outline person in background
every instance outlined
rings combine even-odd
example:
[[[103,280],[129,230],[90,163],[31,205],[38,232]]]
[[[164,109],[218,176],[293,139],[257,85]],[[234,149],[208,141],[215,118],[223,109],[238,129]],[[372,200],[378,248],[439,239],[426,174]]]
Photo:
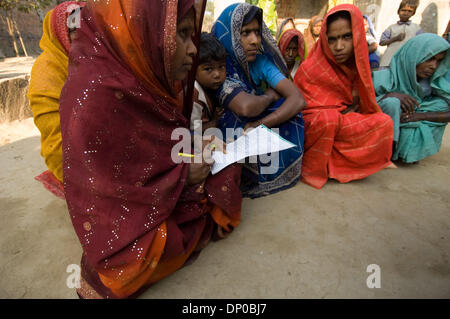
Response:
[[[364,15],[363,14],[364,20],[364,26],[366,34],[366,40],[368,45],[369,55],[369,62],[372,70],[377,69],[379,68],[380,58],[378,51],[378,44],[377,42],[375,30],[371,20],[368,16]]]
[[[261,9],[246,3],[232,4],[224,10],[214,25],[212,32],[221,42],[227,51],[227,79],[218,93],[219,101],[225,108],[225,112],[220,121],[220,127],[227,141],[232,141],[234,136],[226,136],[227,131],[242,132],[262,125],[279,130],[281,137],[293,143],[296,147],[274,154],[271,158],[270,164],[261,162],[261,157],[254,163],[246,163],[243,168],[243,181],[241,188],[244,197],[255,198],[275,193],[294,186],[300,179],[303,150],[303,120],[300,113],[305,105],[302,95],[292,82],[288,80],[288,72],[282,56],[274,40],[262,18],[263,14]]]
[[[278,30],[276,36],[277,41],[279,41],[280,38],[283,33],[288,30],[292,29],[296,29],[296,26],[294,21],[293,18],[288,18],[284,20],[283,20],[281,24],[279,25]]]
[[[395,148],[392,160],[400,160],[405,163],[415,163],[438,152],[440,149],[445,128],[450,119],[450,84],[446,77],[449,73],[450,63],[450,45],[440,36],[433,34],[425,33],[411,39],[396,53],[391,61],[389,69],[373,72],[373,81],[378,102],[383,111],[392,118],[394,125],[394,142]]]
[[[339,5],[330,10],[324,20],[319,40],[313,51],[301,65],[295,76],[294,81],[305,97],[308,106],[302,112],[305,119],[305,152],[302,171],[302,182],[319,189],[331,178],[343,183],[361,179],[392,165],[390,160],[392,153],[392,119],[383,113],[377,104],[370,71],[368,50],[361,11],[355,5]]]
[[[318,16],[313,16],[315,17],[312,17],[307,28],[303,32],[305,40],[306,52],[306,56],[307,56],[314,46],[317,41],[319,37],[322,25],[323,18],[322,18]]]
[[[384,69],[388,67],[393,56],[403,44],[415,36],[422,33],[420,26],[410,21],[410,19],[416,12],[418,5],[418,0],[402,0],[399,6],[398,12],[399,18],[398,22],[389,26],[382,34],[380,40],[380,45],[388,47],[382,56],[380,62],[380,67]]]
[[[35,123],[41,134],[41,154],[44,158],[48,170],[35,177],[48,190],[58,197],[64,199],[62,157],[59,100],[62,89],[67,79],[68,59],[71,43],[74,39],[76,34],[76,28],[68,29],[68,20],[71,14],[80,14],[76,10],[85,6],[84,2],[67,1],[60,4],[46,14],[43,25],[43,35],[40,42],[40,46],[43,52],[36,60],[32,68],[29,91],[27,95],[29,100]]]
[[[287,65],[291,81],[294,77],[300,65],[305,59],[305,44],[303,36],[301,32],[296,29],[291,29],[284,32],[281,37],[279,41],[278,45]]]

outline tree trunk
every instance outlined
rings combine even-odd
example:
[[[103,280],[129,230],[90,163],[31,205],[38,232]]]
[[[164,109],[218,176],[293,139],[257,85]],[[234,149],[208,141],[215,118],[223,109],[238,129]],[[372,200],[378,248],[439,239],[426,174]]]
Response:
[[[6,20],[8,29],[9,36],[10,35],[13,42],[14,51],[15,51],[17,57],[21,56],[19,54],[19,53],[17,44],[14,33],[14,28],[12,23],[12,19],[9,16],[7,12],[6,16]]]
[[[28,57],[27,51],[24,43],[19,29],[15,20],[13,20],[14,26],[19,37],[20,42],[23,50],[26,57]]]

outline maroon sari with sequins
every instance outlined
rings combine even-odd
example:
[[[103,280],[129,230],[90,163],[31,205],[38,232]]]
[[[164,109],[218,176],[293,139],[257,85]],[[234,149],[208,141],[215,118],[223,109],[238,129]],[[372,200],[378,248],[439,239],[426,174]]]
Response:
[[[179,268],[209,242],[215,228],[229,232],[239,224],[241,207],[240,180],[240,167],[236,165],[208,178],[203,186],[185,187],[189,164],[175,164],[171,158],[171,149],[179,140],[171,140],[172,130],[182,127],[188,128],[192,101],[185,99],[184,107],[177,99],[176,87],[193,87],[193,80],[183,86],[169,82],[170,62],[175,50],[176,23],[194,6],[196,10],[197,31],[200,30],[205,1],[161,1],[131,0],[103,1],[89,1],[82,13],[81,26],[73,43],[69,59],[69,75],[60,100],[61,125],[63,141],[63,180],[70,217],[83,248],[81,288],[77,291],[81,298],[122,298],[135,296],[150,284],[168,275]]]

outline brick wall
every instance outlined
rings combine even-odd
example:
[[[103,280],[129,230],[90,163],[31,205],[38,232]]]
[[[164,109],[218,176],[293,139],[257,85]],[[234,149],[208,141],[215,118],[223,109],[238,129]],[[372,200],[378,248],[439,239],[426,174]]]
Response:
[[[39,55],[41,51],[39,47],[39,42],[42,35],[42,24],[38,15],[36,12],[25,14],[16,10],[12,13],[17,23],[25,44],[26,49],[29,55]],[[1,18],[0,19],[0,57],[12,57],[16,56],[13,47],[13,43],[8,31],[3,12],[0,11]],[[23,52],[17,34],[16,36],[16,40],[20,54],[23,56]],[[47,8],[43,11],[44,16],[58,2],[54,0],[54,5]]]
[[[289,17],[294,18],[295,23],[298,30],[303,31],[307,27],[309,20],[312,16],[319,15],[324,15],[327,9],[328,5],[328,0],[277,0],[277,7],[278,22],[279,26],[283,20]]]
[[[415,15],[412,19],[413,22],[421,25],[422,29],[426,32],[436,33],[440,35],[445,31],[450,15],[450,2],[447,0],[421,0],[419,6]],[[299,30],[303,30],[305,25],[312,16],[317,15],[325,15],[328,5],[328,0],[278,0],[278,5],[277,10],[279,23],[289,17],[294,17]],[[363,13],[369,15],[373,21],[378,34],[379,35],[391,24],[398,20],[397,10],[401,0],[354,0],[355,5],[359,7]]]

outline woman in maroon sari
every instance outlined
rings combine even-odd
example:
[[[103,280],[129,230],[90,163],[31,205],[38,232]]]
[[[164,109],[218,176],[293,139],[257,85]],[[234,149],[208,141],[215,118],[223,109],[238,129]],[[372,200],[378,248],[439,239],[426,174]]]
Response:
[[[77,292],[81,298],[118,298],[135,297],[153,283],[169,275],[193,259],[211,238],[222,238],[240,223],[241,195],[239,190],[240,166],[234,165],[213,176],[209,174],[210,166],[204,162],[196,164],[175,163],[171,156],[171,150],[180,141],[171,139],[172,132],[179,127],[189,129],[189,118],[192,107],[193,65],[206,0],[150,1],[145,0],[89,1],[82,13],[81,26],[73,43],[69,59],[69,76],[62,93],[60,106],[63,143],[63,180],[70,216],[83,249],[81,287]],[[184,95],[179,88],[187,88]]]

